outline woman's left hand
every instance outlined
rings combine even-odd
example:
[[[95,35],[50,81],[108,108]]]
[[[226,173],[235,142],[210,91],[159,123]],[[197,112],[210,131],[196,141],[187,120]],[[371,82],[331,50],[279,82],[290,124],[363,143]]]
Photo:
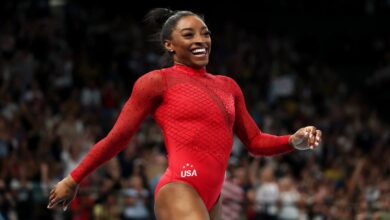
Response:
[[[308,126],[300,129],[292,135],[290,136],[289,140],[289,144],[295,148],[299,150],[302,150],[313,149],[318,146],[321,142],[321,140],[322,132],[314,127],[315,126]]]

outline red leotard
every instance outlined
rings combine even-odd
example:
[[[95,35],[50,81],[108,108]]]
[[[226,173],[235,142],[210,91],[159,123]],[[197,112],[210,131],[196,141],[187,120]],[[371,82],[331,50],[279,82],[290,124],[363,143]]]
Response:
[[[229,77],[218,75],[213,75],[206,72],[205,68],[198,70],[182,65],[177,64],[169,68],[149,72],[138,79],[133,88],[131,96],[124,106],[115,124],[109,134],[92,148],[76,169],[72,171],[71,175],[75,181],[79,182],[97,167],[117,154],[126,146],[142,121],[148,114],[152,114],[162,130],[168,154],[168,167],[156,188],[155,195],[163,185],[172,182],[183,182],[192,186],[199,194],[210,212],[220,193],[228,161],[230,155],[234,132],[240,138],[250,152],[256,155],[269,156],[289,152],[294,150],[288,143],[289,136],[275,136],[261,132],[247,111],[243,95],[238,85]]]

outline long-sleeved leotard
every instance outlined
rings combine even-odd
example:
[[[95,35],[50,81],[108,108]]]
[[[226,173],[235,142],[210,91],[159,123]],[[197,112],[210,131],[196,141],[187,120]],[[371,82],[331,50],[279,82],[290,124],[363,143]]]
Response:
[[[230,77],[208,74],[205,69],[196,70],[186,66],[176,64],[172,67],[149,72],[138,79],[134,85],[131,96],[124,106],[114,126],[107,136],[96,144],[77,167],[70,174],[77,183],[99,166],[120,152],[127,144],[143,120],[148,114],[152,114],[162,130],[168,154],[168,168],[156,187],[155,195],[163,185],[172,182],[183,182],[192,186],[198,193],[204,202],[208,210],[211,210],[221,191],[225,172],[231,151],[234,132],[253,155],[268,156],[289,152],[295,149],[288,144],[288,136],[275,136],[261,132],[247,111],[243,95],[238,85]]]

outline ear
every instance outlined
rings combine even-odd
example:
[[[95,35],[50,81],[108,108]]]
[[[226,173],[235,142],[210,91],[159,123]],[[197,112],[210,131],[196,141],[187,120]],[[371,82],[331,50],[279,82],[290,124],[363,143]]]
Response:
[[[172,42],[171,40],[165,40],[164,42],[164,46],[167,51],[171,53],[175,52],[174,51],[173,47]]]

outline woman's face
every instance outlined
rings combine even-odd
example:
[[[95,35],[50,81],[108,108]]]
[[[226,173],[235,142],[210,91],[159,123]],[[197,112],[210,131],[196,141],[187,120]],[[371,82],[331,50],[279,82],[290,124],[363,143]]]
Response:
[[[171,39],[165,41],[165,46],[168,51],[173,51],[174,53],[173,58],[174,62],[193,67],[193,68],[198,69],[204,67],[208,64],[209,60],[209,56],[211,49],[211,40],[210,33],[207,27],[203,21],[199,17],[195,16],[185,16],[180,19],[175,27],[172,32]]]

